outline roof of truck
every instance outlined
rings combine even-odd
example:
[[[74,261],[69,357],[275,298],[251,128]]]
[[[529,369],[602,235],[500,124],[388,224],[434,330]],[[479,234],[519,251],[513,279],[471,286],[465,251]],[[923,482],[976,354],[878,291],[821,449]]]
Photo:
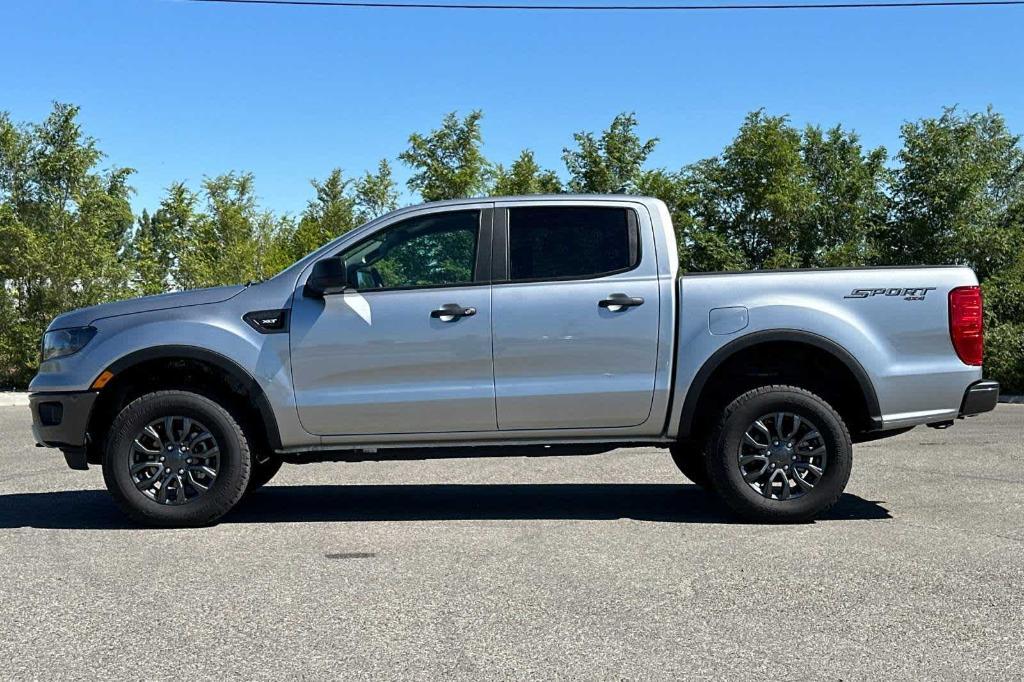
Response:
[[[543,194],[471,197],[430,202],[404,207],[400,211],[412,210],[430,206],[454,206],[472,204],[500,202],[511,202],[562,201],[566,202],[627,201],[633,201],[643,203],[660,201],[653,197],[647,196],[623,194],[575,193],[566,193],[562,194]]]

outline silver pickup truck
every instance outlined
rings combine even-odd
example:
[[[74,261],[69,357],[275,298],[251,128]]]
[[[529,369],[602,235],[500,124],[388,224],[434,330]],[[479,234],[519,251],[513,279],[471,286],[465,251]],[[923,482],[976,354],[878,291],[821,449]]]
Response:
[[[940,428],[995,407],[999,385],[982,379],[982,300],[975,274],[965,267],[878,268],[681,275],[671,217],[662,201],[641,197],[560,195],[449,201],[398,210],[341,236],[265,282],[145,297],[78,310],[57,317],[44,335],[40,370],[29,387],[36,442],[61,449],[73,469],[99,464],[115,501],[134,519],[159,526],[211,524],[288,463],[508,455],[590,454],[628,445],[665,446],[685,476],[714,492],[741,517],[762,521],[800,521],[820,514],[839,499],[851,473],[853,443],[893,435],[922,424]]]

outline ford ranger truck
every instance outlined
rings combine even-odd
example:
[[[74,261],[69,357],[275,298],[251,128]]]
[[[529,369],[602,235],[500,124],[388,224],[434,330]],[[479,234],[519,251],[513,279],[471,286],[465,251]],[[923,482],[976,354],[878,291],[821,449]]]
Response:
[[[213,523],[287,463],[495,456],[590,454],[625,446],[664,446],[686,478],[714,492],[741,518],[770,522],[804,521],[822,513],[839,499],[851,473],[854,443],[891,436],[923,424],[941,428],[995,407],[999,384],[982,378],[982,298],[974,272],[965,267],[916,267],[680,274],[670,214],[660,200],[637,197],[558,195],[446,201],[397,210],[343,235],[262,283],[179,292],[99,305],[59,315],[42,340],[42,362],[29,390],[36,442],[60,449],[73,470],[99,465],[113,498],[132,519],[156,526],[193,526]]]

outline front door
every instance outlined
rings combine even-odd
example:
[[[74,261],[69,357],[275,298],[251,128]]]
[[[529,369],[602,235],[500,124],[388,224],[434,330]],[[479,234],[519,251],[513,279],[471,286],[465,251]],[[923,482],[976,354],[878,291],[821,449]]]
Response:
[[[518,206],[513,203],[496,209],[495,240],[506,256],[501,264],[508,283],[495,282],[492,293],[495,381],[498,425],[501,430],[625,427],[643,425],[652,410],[659,339],[660,295],[653,237],[649,220],[642,220],[636,209],[623,206]]]
[[[489,268],[490,209],[425,213],[385,227],[342,251],[354,290],[315,299],[296,293],[291,322],[291,362],[299,420],[309,432],[322,435],[387,434],[496,430],[492,364],[490,290],[484,268]]]

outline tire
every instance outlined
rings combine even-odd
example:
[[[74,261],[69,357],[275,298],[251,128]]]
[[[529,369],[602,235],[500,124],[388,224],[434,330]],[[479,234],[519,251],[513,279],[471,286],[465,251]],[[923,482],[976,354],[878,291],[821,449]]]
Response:
[[[707,446],[707,471],[714,490],[728,507],[745,519],[758,522],[786,523],[807,521],[825,512],[835,504],[843,493],[852,469],[852,444],[850,434],[840,415],[825,401],[809,391],[791,386],[774,385],[757,388],[741,395],[727,406],[709,438]],[[747,439],[747,433],[752,433],[753,442]],[[791,428],[797,435],[787,435]]]
[[[212,524],[233,508],[245,492],[250,476],[251,460],[248,442],[239,424],[227,410],[209,398],[187,391],[172,390],[149,393],[133,401],[120,412],[112,424],[104,452],[103,473],[106,486],[122,510],[132,519],[142,524],[163,527],[194,527]],[[157,483],[145,487],[142,478]],[[135,473],[135,467],[146,467],[139,473]],[[200,469],[215,473],[212,477]]]
[[[246,495],[266,485],[279,471],[283,464],[281,458],[273,454],[259,455],[261,454],[254,454],[252,460],[249,481],[247,485]]]
[[[706,457],[702,449],[693,443],[680,443],[670,446],[670,451],[673,461],[683,475],[696,485],[706,490],[712,489],[707,469]]]

